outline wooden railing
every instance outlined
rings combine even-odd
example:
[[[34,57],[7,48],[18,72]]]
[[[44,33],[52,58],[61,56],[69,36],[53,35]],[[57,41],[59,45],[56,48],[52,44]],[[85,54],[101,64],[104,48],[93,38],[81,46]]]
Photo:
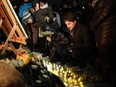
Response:
[[[17,54],[17,50],[15,46],[14,47],[13,42],[19,43],[21,45],[26,45],[26,40],[28,37],[25,31],[18,18],[11,4],[10,0],[0,0],[0,28],[3,29],[4,32],[7,37],[7,38],[4,44],[0,45],[0,48],[2,48],[2,54],[4,54],[6,50],[10,50],[7,48],[9,48],[16,54]]]

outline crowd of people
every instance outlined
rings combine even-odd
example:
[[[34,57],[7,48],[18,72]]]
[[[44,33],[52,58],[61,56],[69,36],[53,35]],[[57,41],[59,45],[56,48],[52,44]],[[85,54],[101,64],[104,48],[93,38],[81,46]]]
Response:
[[[116,54],[116,29],[115,24],[116,10],[115,12],[116,5],[116,1],[114,0],[84,0],[86,1],[85,5],[81,4],[78,1],[80,0],[71,0],[69,3],[69,0],[64,0],[64,1],[59,8],[57,6],[49,4],[46,0],[23,0],[20,4],[20,5],[15,2],[11,0],[11,2],[23,26],[29,37],[27,41],[27,46],[33,51],[38,51],[44,53],[45,53],[50,56],[50,61],[53,62],[61,62],[62,65],[66,64],[69,66],[80,66],[80,68],[85,68],[87,63],[91,64],[94,67],[95,71],[99,73],[102,77],[104,81],[111,81],[113,76],[111,75],[116,76],[115,74],[116,70],[115,71],[116,60],[115,62]],[[116,79],[113,79],[113,84],[115,84]]]

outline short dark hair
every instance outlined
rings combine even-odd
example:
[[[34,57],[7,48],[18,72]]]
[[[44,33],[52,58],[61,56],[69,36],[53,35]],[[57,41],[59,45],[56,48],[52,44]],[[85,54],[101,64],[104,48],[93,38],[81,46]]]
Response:
[[[26,83],[24,78],[22,74],[13,67],[15,66],[12,66],[3,61],[0,60],[0,87],[25,87]]]
[[[75,13],[73,12],[67,12],[63,13],[63,17],[62,15],[63,21],[69,21],[73,22],[78,19],[77,18],[77,17]]]

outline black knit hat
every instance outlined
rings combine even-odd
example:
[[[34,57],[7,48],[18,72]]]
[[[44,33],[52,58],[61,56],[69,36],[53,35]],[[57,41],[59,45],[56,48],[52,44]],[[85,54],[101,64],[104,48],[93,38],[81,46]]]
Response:
[[[46,0],[37,0],[40,2],[46,3]]]
[[[33,0],[32,3],[35,8],[37,2],[38,4],[39,2],[39,0]]]

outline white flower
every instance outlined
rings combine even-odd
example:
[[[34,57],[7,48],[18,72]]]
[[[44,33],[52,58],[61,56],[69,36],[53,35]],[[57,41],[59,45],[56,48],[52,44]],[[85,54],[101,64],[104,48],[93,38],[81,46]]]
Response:
[[[42,81],[40,80],[36,80],[37,83],[42,83]]]

